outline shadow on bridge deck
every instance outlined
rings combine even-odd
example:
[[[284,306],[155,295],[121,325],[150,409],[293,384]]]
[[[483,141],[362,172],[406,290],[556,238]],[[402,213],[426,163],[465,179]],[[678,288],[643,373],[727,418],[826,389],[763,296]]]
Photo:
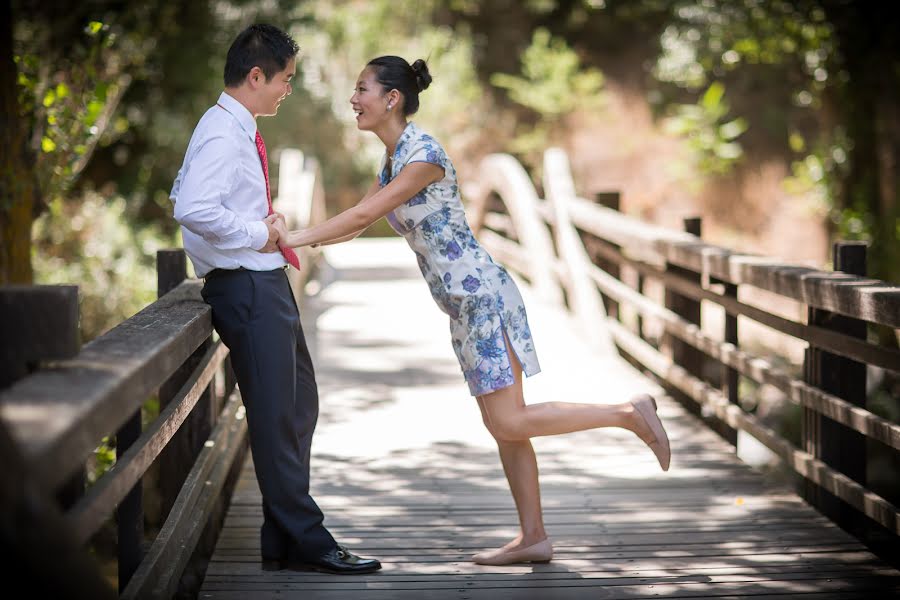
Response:
[[[900,588],[900,574],[877,560],[861,544],[824,519],[789,490],[738,461],[731,447],[675,403],[664,397],[660,409],[673,441],[672,470],[661,474],[650,451],[632,434],[611,428],[534,440],[541,470],[546,525],[555,545],[555,561],[543,566],[481,567],[468,562],[473,552],[505,543],[516,534],[516,516],[495,448],[467,391],[449,344],[446,317],[435,308],[402,240],[360,241],[327,250],[333,271],[324,275],[325,288],[304,307],[304,325],[317,364],[322,412],[313,448],[313,492],[336,539],[362,554],[381,558],[385,569],[373,575],[345,577],[287,571],[266,573],[259,568],[260,497],[250,462],[246,465],[204,583],[200,598],[455,598],[506,598],[779,597],[839,598],[895,596]],[[656,387],[616,357],[591,354],[562,310],[537,303],[524,291],[543,373],[526,381],[526,400],[620,401],[639,391],[656,391]]]

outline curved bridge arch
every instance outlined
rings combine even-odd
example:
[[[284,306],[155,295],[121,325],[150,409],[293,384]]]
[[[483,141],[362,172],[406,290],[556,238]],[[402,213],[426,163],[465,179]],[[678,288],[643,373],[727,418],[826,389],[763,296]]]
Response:
[[[506,207],[520,242],[528,259],[517,261],[521,270],[529,279],[532,287],[540,299],[553,303],[562,303],[563,299],[554,265],[555,255],[551,238],[540,216],[540,201],[528,174],[515,158],[507,154],[493,154],[484,158],[479,168],[481,176],[477,190],[470,198],[470,222],[476,235],[492,237],[487,231],[483,232],[491,192],[496,193]],[[502,236],[494,236],[501,245]]]

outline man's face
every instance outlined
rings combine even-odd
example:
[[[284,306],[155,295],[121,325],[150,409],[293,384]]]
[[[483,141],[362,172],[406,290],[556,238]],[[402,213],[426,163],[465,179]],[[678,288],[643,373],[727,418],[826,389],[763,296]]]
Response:
[[[296,67],[296,58],[291,58],[286,65],[285,69],[275,74],[269,81],[265,81],[265,76],[260,72],[257,82],[256,94],[257,98],[257,115],[268,116],[275,115],[281,102],[292,92],[291,81],[295,75]]]

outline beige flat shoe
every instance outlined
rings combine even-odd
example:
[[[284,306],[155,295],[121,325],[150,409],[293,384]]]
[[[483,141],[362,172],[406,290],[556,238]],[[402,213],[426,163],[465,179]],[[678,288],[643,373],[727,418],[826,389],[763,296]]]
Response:
[[[647,393],[635,400],[631,401],[632,405],[637,411],[651,430],[655,439],[651,442],[648,445],[657,458],[663,471],[668,471],[670,464],[671,454],[671,450],[668,438],[663,425],[657,414],[657,407],[655,399]]]
[[[498,549],[482,552],[474,555],[472,559],[474,563],[482,565],[499,566],[520,563],[547,563],[552,559],[553,553],[552,544],[548,538],[531,546],[516,550],[506,550]]]

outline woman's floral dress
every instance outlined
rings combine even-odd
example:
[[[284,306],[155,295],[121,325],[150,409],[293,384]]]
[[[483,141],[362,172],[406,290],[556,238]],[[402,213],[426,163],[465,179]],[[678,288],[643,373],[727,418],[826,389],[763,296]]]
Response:
[[[496,264],[474,237],[466,220],[460,196],[454,167],[437,141],[410,122],[398,141],[388,174],[386,155],[379,171],[379,182],[382,187],[395,177],[405,165],[416,162],[428,162],[444,169],[444,178],[426,187],[415,196],[386,216],[392,228],[405,238],[417,257],[419,267],[438,306],[449,315],[452,344],[472,395],[479,396],[512,385],[514,378],[503,337],[505,333],[526,375],[531,376],[541,371],[529,327],[523,300],[517,287],[504,268]]]

